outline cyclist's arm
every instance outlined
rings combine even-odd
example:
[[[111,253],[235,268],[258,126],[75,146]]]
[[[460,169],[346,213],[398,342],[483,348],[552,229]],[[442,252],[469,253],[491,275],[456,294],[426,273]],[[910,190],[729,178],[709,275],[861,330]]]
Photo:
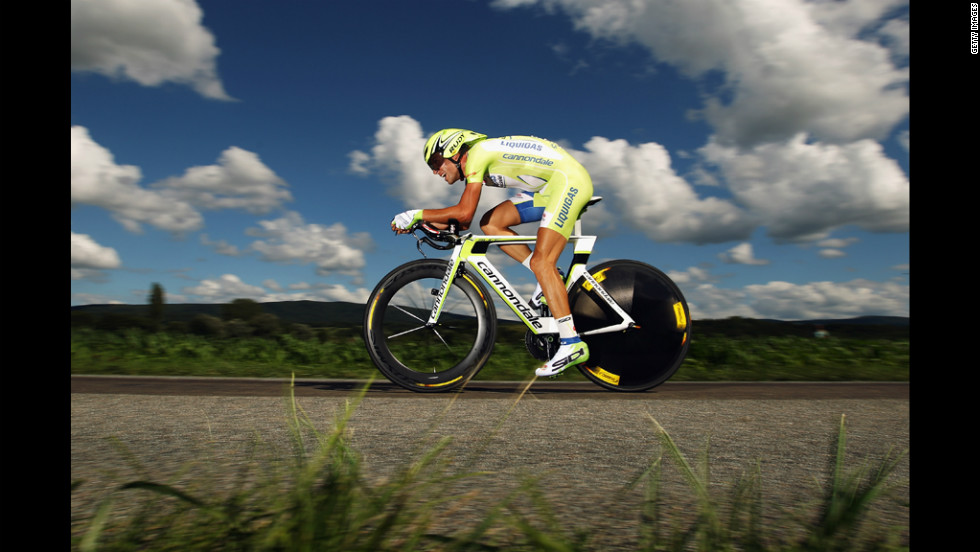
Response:
[[[450,219],[456,219],[460,224],[462,230],[468,229],[473,219],[478,206],[482,190],[483,182],[468,182],[457,205],[440,209],[424,209],[422,215],[422,219],[428,222],[435,223],[448,223]]]

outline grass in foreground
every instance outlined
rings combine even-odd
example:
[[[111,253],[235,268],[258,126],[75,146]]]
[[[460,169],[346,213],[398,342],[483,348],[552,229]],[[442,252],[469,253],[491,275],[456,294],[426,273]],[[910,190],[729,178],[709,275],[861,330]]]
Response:
[[[149,477],[123,484],[84,519],[72,520],[72,549],[83,551],[164,550],[255,551],[535,550],[562,551],[592,550],[589,530],[570,531],[556,516],[534,481],[525,481],[499,503],[491,504],[482,518],[448,528],[443,522],[471,505],[467,485],[479,486],[482,473],[461,473],[446,453],[449,438],[424,446],[416,459],[397,467],[392,477],[375,483],[365,478],[357,452],[350,447],[348,423],[363,393],[340,412],[334,426],[325,431],[317,430],[291,394],[287,403],[292,452],[288,462],[248,468],[262,470],[258,477],[242,477],[243,483],[230,492],[210,489],[207,482],[182,486],[155,482]],[[758,467],[731,485],[729,495],[721,497],[711,490],[707,454],[699,467],[688,461],[665,430],[651,417],[650,421],[668,457],[655,459],[627,490],[644,485],[646,498],[642,511],[634,513],[640,520],[634,550],[774,551],[907,550],[908,544],[899,542],[903,528],[865,527],[864,520],[872,503],[886,495],[892,486],[889,480],[904,454],[888,455],[875,466],[849,470],[844,464],[846,430],[843,416],[835,440],[835,454],[820,504],[803,506],[776,526],[768,525]],[[695,505],[682,522],[663,514],[671,506],[661,491],[665,465],[674,465],[683,477]],[[114,502],[135,497],[138,506],[124,515],[114,513]],[[789,522],[796,526],[789,537],[784,528]],[[71,482],[73,492],[85,482]]]

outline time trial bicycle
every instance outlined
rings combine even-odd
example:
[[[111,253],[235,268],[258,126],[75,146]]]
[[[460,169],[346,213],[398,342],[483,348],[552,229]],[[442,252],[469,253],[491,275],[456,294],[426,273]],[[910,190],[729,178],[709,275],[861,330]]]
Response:
[[[442,231],[422,221],[410,229],[423,256],[422,243],[439,250],[453,250],[448,260],[421,258],[399,266],[382,278],[370,295],[364,314],[364,340],[374,364],[391,382],[415,392],[442,392],[457,389],[473,378],[486,365],[495,345],[498,323],[494,301],[485,288],[489,287],[526,327],[525,346],[535,359],[549,360],[559,345],[557,323],[545,306],[535,310],[486,255],[492,246],[536,243],[536,236],[481,236],[457,233],[457,224],[452,223]],[[598,237],[581,234],[581,217],[585,210],[603,198],[594,196],[580,214],[570,238],[574,253],[564,279],[577,331],[590,348],[590,360],[577,366],[584,377],[609,390],[635,392],[648,390],[668,380],[680,367],[690,347],[691,323],[688,306],[678,286],[662,270],[634,260],[609,260],[587,270],[586,266]]]

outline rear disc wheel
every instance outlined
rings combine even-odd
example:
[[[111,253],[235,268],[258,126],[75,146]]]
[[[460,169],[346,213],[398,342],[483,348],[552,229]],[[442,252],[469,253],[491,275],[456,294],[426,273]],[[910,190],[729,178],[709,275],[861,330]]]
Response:
[[[666,274],[652,266],[635,261],[616,260],[600,264],[589,271],[600,284],[635,321],[636,327],[624,331],[582,336],[590,351],[590,359],[577,367],[585,376],[598,385],[611,390],[633,392],[648,390],[668,380],[678,369],[686,356],[690,345],[691,323],[688,306],[679,288]],[[610,309],[583,277],[570,289],[569,296],[576,329],[580,333],[618,323],[622,320]]]

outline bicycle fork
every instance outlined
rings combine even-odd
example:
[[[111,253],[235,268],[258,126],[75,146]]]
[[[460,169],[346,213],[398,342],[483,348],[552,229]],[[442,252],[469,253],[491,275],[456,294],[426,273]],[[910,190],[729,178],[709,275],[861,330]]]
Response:
[[[438,323],[439,317],[443,308],[447,291],[452,284],[456,276],[461,259],[461,251],[462,245],[457,245],[454,249],[439,289],[435,296],[432,308],[426,325],[431,328]]]

